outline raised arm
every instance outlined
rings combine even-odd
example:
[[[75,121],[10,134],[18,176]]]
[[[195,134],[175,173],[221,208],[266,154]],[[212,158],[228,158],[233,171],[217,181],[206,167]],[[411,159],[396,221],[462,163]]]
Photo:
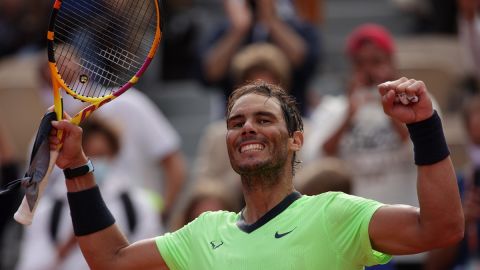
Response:
[[[275,11],[276,9],[274,0],[257,0],[257,5],[258,9],[257,11],[259,20],[266,26],[271,36],[273,41],[278,47],[282,49],[294,67],[299,67],[305,62],[305,58],[307,55],[307,45],[303,37],[296,32],[293,28],[279,18]]]
[[[92,173],[89,173],[66,180],[70,208],[75,234],[83,254],[88,264],[91,269],[168,269],[156,246],[154,239],[150,239],[130,244],[114,222],[112,217],[101,196]],[[58,122],[51,122],[56,130],[63,130],[64,138],[63,144],[56,165],[62,169],[79,167],[87,163],[88,159],[84,153],[81,145],[82,139],[82,129],[65,120]],[[60,142],[53,133],[50,139],[51,148],[55,148]]]
[[[396,120],[408,125],[414,146],[415,156],[415,161],[418,166],[418,176],[417,183],[419,208],[409,206],[393,205],[384,206],[375,213],[370,223],[369,229],[370,239],[375,250],[394,255],[417,253],[454,244],[463,238],[464,226],[464,218],[454,169],[450,159],[438,115],[433,111],[432,103],[427,93],[427,89],[423,82],[412,79],[402,78],[396,81],[380,84],[379,88],[385,113]],[[405,93],[409,96],[417,95],[419,102],[406,105],[394,102],[395,94]]]
[[[220,39],[209,49],[205,58],[202,64],[205,71],[205,77],[210,82],[216,82],[222,79],[229,69],[230,62],[233,56],[239,49],[243,43],[253,23],[251,11],[245,2],[230,0],[224,0],[224,9],[230,21],[230,27]]]

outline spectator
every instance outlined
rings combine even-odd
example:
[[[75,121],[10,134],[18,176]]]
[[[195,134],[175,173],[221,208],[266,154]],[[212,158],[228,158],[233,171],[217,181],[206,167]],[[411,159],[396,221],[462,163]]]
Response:
[[[48,15],[51,10],[51,1],[47,1],[43,0],[37,1],[33,4],[28,1],[22,0],[2,0],[0,3],[0,36],[2,37],[0,40],[0,57],[15,53],[21,51],[21,50],[38,49],[45,46],[46,42],[44,40],[48,23]]]
[[[100,116],[111,121],[120,127],[122,148],[113,169],[119,174],[123,174],[134,180],[133,185],[139,185],[157,191],[162,197],[163,202],[162,213],[164,221],[167,222],[176,200],[180,192],[186,177],[186,164],[180,146],[180,139],[177,133],[162,113],[148,97],[137,89],[132,89],[110,104],[99,109],[96,113]],[[159,173],[164,173],[162,178]],[[158,180],[163,178],[163,183]]]
[[[342,160],[335,158],[326,158],[322,159],[319,159],[303,168],[295,177],[295,183],[298,191],[303,194],[311,196],[320,194],[325,192],[336,191],[343,192],[347,194],[351,194],[352,176],[346,165]]]
[[[479,14],[480,10],[480,2],[476,0],[457,0],[459,12],[458,21],[458,31],[460,43],[462,47],[465,58],[473,75],[476,78],[477,86],[480,82],[480,18]]]
[[[306,101],[305,97],[309,81],[314,74],[319,58],[319,43],[316,29],[311,25],[299,19],[295,14],[294,9],[289,1],[275,0],[244,1],[224,0],[224,6],[229,22],[221,25],[218,30],[214,31],[212,37],[200,54],[202,58],[200,62],[204,81],[210,84],[219,86],[224,89],[225,99],[236,84],[229,75],[229,68],[234,55],[246,45],[258,42],[269,42],[274,44],[284,52],[293,68],[291,93],[297,100],[304,116],[307,112]]]
[[[20,204],[22,197],[22,193],[19,189],[15,189],[6,194],[2,194],[0,197],[1,212],[0,210],[0,269],[10,269],[15,262],[17,246],[13,243],[9,242],[19,236],[17,232],[20,232],[18,224],[14,223],[13,216],[14,214]],[[1,118],[0,119],[0,189],[19,177],[19,165],[17,160],[16,160],[14,147],[10,135]]]
[[[240,208],[236,205],[237,202],[234,197],[225,186],[224,184],[219,184],[218,180],[210,179],[196,185],[187,197],[186,203],[183,209],[176,219],[173,227],[174,231],[179,229],[192,221],[203,213],[209,211],[217,211],[221,210],[230,211],[235,211]]]

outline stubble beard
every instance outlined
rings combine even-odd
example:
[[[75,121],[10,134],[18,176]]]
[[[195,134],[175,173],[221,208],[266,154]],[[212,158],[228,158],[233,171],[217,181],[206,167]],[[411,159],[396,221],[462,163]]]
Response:
[[[282,179],[282,175],[285,171],[287,159],[287,153],[276,153],[272,156],[277,157],[252,165],[231,167],[239,174],[240,174],[243,186],[249,190],[261,189],[268,188],[277,184]]]

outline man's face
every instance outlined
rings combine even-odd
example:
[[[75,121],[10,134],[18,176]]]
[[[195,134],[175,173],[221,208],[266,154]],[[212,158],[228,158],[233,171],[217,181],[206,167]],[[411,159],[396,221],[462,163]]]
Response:
[[[277,99],[255,94],[248,94],[239,98],[235,103],[227,120],[227,130],[226,141],[231,165],[234,170],[241,175],[255,175],[273,171],[282,168],[287,165],[288,157],[293,155],[291,144],[293,140],[289,136],[286,126],[281,107]]]
[[[394,69],[392,56],[391,56],[386,52],[372,43],[365,43],[352,57],[352,62],[354,70],[357,74],[361,74],[363,78],[362,78],[366,86],[373,86],[384,82],[393,79],[395,75],[395,69]]]

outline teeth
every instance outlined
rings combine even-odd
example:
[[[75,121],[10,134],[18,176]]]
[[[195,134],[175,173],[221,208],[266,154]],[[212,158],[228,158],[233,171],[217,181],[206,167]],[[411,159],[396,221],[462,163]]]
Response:
[[[246,145],[242,147],[241,147],[240,151],[241,153],[249,151],[259,151],[263,150],[264,146],[260,144],[249,144],[247,145]]]

